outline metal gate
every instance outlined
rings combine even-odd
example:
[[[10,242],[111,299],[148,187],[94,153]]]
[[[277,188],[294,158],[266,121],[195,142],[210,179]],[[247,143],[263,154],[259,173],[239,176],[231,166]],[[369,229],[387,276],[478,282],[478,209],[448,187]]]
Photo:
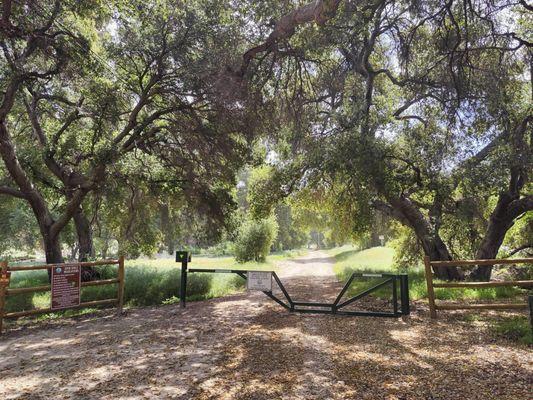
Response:
[[[189,252],[176,252],[176,262],[181,262],[181,276],[180,299],[181,308],[186,306],[187,274],[199,272],[204,273],[234,273],[247,280],[249,273],[262,272],[270,272],[281,292],[284,298],[280,299],[270,290],[262,292],[277,303],[291,312],[329,314],[354,316],[397,317],[410,314],[408,279],[407,274],[391,274],[353,273],[339,293],[333,303],[298,301],[292,299],[275,271],[264,271],[221,269],[210,269],[188,268],[188,263],[192,260]],[[367,311],[347,310],[345,307],[386,286],[390,285],[392,296],[392,309],[388,311]],[[370,278],[380,278],[384,280],[344,301],[342,299],[355,279],[367,279]]]

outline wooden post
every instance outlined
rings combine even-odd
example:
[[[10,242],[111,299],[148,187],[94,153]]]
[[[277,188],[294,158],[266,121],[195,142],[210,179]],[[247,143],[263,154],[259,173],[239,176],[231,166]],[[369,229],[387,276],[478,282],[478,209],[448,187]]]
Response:
[[[0,334],[2,333],[5,304],[5,300],[6,296],[7,288],[9,284],[9,275],[7,271],[7,267],[8,265],[6,261],[0,262]]]
[[[125,279],[124,256],[120,256],[119,260],[118,269],[118,302],[117,315],[121,315],[122,314],[123,306],[124,295]]]
[[[433,273],[429,256],[425,256],[424,259],[425,270],[425,274],[427,286],[428,297],[430,312],[430,317],[434,320],[437,316],[435,304],[435,297],[433,283]]]

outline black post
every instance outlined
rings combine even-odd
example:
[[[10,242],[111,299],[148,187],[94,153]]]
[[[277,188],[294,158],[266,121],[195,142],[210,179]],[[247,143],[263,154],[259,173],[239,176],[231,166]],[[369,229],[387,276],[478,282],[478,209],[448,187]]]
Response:
[[[530,314],[530,323],[532,331],[533,334],[533,295],[529,295],[528,298],[528,302]]]
[[[187,272],[188,264],[191,260],[191,254],[186,251],[176,251],[176,262],[181,262],[181,268],[180,291],[180,304],[182,308],[185,308],[186,304],[187,277]]]
[[[398,313],[398,305],[397,286],[397,277],[395,276],[392,281],[392,296],[393,308],[393,312],[396,316]]]
[[[409,294],[408,275],[406,274],[401,274],[400,277],[400,285],[401,307],[401,311],[403,315],[410,315]]]

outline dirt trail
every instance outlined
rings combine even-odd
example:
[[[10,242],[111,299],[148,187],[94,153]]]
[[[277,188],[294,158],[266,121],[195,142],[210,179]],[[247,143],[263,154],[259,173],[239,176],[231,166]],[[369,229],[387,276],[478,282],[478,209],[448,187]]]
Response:
[[[289,313],[260,293],[254,292],[189,304],[185,311],[174,305],[130,310],[125,317],[102,316],[65,320],[60,323],[12,333],[0,339],[0,399],[252,399],[474,399],[528,399],[533,381],[533,358],[531,350],[492,336],[483,325],[465,321],[457,313],[431,322],[424,306],[416,303],[412,317],[408,320],[297,314]],[[313,252],[306,256],[283,264],[280,276],[293,297],[299,300],[333,300],[340,287],[333,274],[331,260],[322,252]]]

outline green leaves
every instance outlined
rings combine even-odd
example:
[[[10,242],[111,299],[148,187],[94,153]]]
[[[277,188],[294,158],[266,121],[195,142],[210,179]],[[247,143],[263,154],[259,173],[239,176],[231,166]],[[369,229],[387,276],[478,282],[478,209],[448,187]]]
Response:
[[[259,221],[253,220],[247,220],[240,228],[238,236],[234,247],[235,257],[238,262],[257,261],[264,261],[269,253],[272,245],[277,235],[278,227],[275,217],[270,217]]]

